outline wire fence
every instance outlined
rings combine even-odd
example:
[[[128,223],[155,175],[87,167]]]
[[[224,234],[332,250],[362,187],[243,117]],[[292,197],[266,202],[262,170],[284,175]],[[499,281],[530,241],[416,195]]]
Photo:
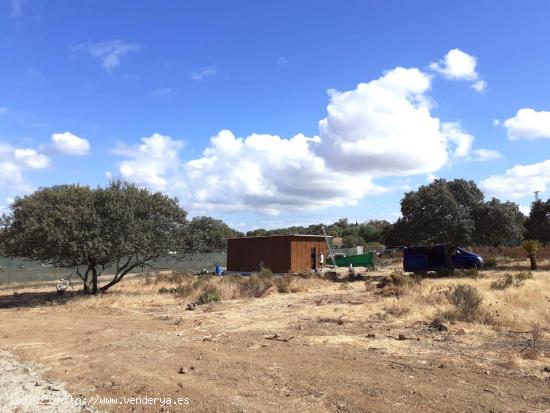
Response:
[[[73,272],[73,268],[62,268],[22,259],[0,257],[0,285],[14,283],[23,283],[37,281],[42,281],[57,280],[61,278],[66,278]],[[226,253],[201,253],[175,258],[170,256],[162,259],[152,264],[153,268],[149,267],[137,268],[131,272],[135,273],[157,271],[200,271],[202,270],[213,271],[216,265],[226,267],[227,258]],[[109,275],[114,273],[114,268],[105,268],[102,272],[103,275]],[[72,278],[78,278],[75,274]]]

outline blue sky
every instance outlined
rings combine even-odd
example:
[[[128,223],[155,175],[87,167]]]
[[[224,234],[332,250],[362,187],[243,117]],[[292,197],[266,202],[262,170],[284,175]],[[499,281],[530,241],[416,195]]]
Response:
[[[304,1],[300,2],[206,1],[75,1],[0,0],[0,207],[5,209],[11,199],[42,186],[64,183],[105,185],[111,177],[126,179],[177,196],[193,216],[205,214],[223,219],[238,229],[306,224],[346,217],[359,220],[397,217],[401,195],[436,177],[474,179],[488,196],[514,200],[526,211],[537,189],[548,199],[550,186],[550,81],[550,54],[548,50],[550,3],[546,1]]]

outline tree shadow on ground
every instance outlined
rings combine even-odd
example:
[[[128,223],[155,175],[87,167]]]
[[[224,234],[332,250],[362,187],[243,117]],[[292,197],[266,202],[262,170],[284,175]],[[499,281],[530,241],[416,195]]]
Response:
[[[11,295],[0,295],[0,309],[31,308],[40,307],[56,303],[63,304],[82,294],[80,291],[67,291],[62,295],[58,295],[56,291],[49,291],[47,292],[31,292],[19,293],[15,292]]]

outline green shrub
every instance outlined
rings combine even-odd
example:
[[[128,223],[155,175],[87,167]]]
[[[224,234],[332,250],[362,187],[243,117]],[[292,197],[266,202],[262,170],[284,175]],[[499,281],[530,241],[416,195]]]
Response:
[[[197,300],[198,305],[199,304],[208,304],[208,303],[220,301],[220,294],[216,287],[212,285],[205,285],[204,290],[199,296]]]
[[[259,273],[258,271],[258,276],[263,277],[273,277],[273,273],[270,268],[265,267],[261,267]]]

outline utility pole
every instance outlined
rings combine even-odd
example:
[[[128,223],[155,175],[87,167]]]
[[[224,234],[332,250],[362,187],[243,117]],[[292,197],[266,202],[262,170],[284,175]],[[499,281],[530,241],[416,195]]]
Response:
[[[331,257],[332,263],[335,267],[336,265],[336,264],[333,251],[332,248],[329,238],[325,230],[324,225],[321,225],[322,231],[325,238],[325,242],[326,242],[329,255],[330,259]]]

